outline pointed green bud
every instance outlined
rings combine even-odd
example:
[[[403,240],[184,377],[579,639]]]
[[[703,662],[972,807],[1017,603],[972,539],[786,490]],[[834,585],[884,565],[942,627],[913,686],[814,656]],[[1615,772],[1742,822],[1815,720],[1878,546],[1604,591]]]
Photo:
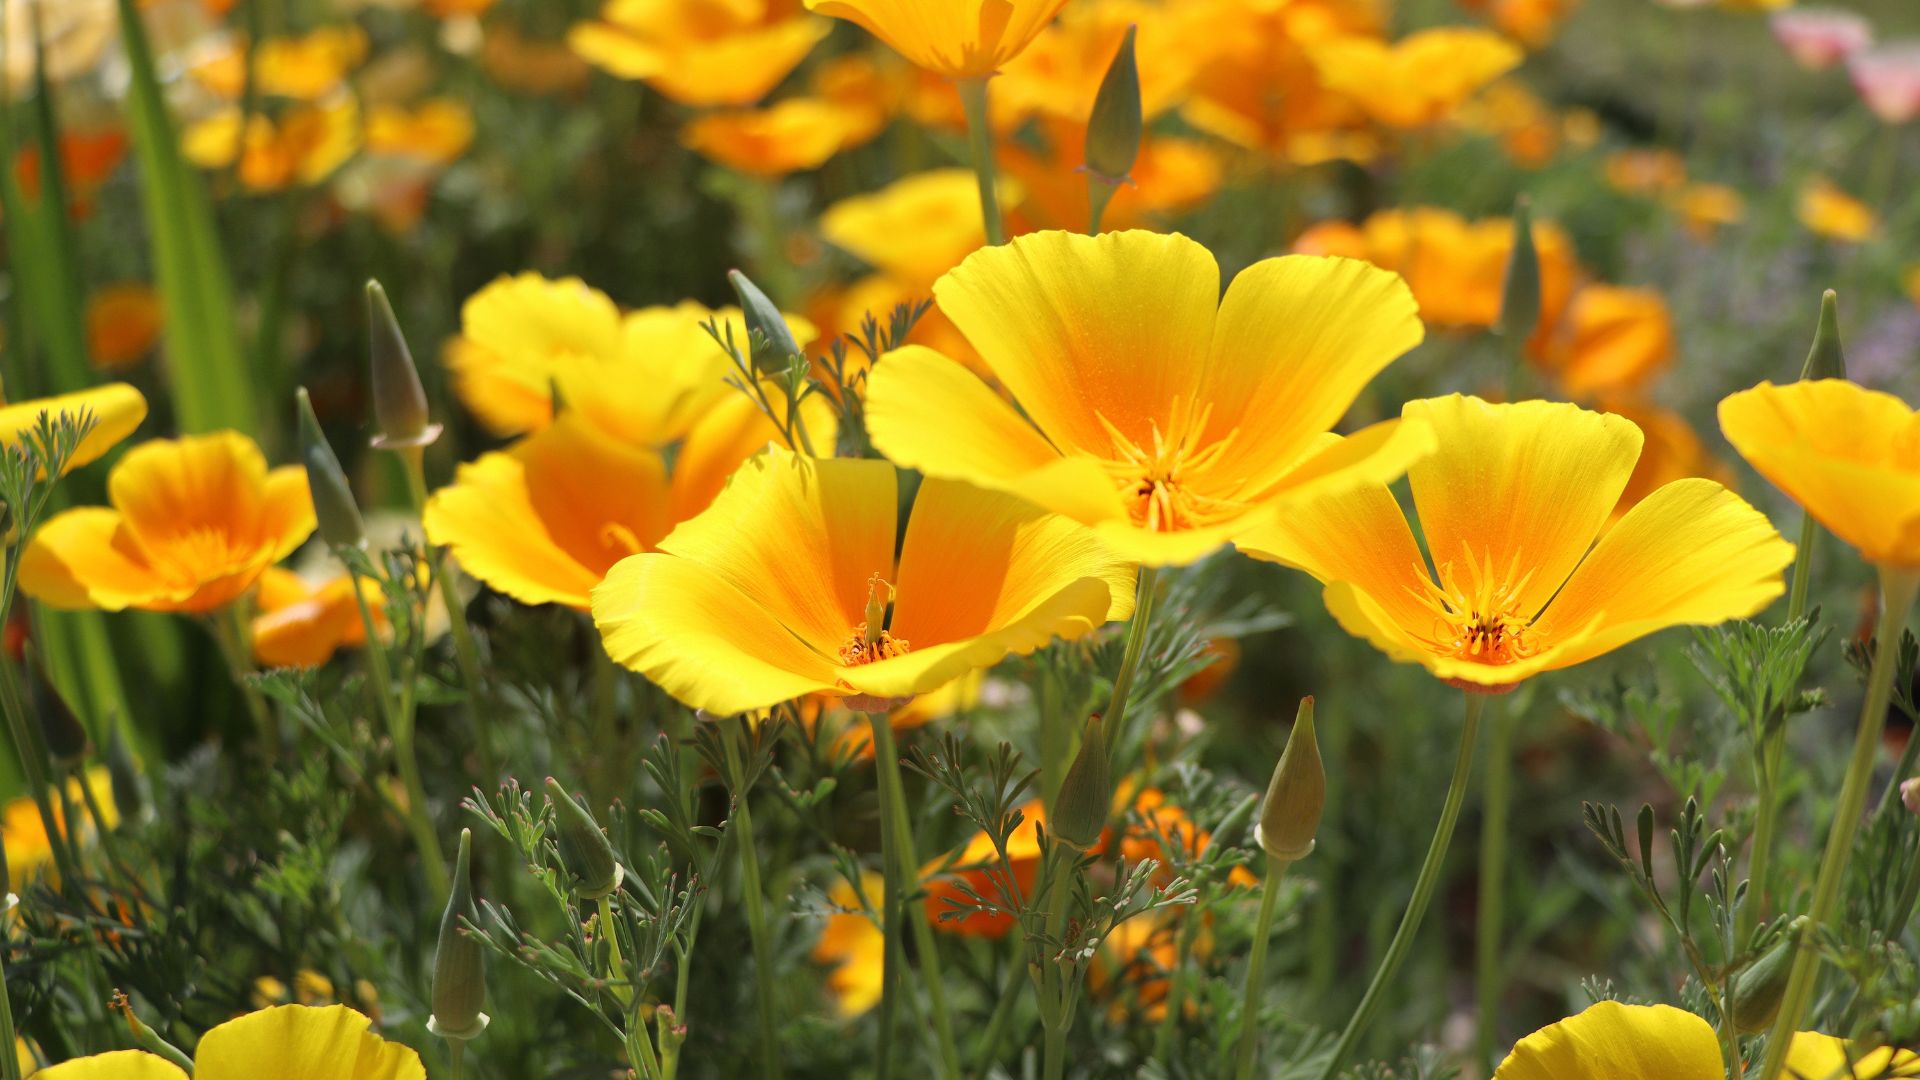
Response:
[[[110,725],[105,755],[110,780],[112,797],[120,818],[127,821],[137,820],[144,812],[146,801],[144,784],[138,765],[124,736],[120,722],[115,718]]]
[[[755,369],[763,374],[779,374],[788,369],[791,358],[802,355],[802,350],[778,306],[757,286],[739,270],[729,270],[728,278],[739,300],[752,348],[751,361]]]
[[[1096,714],[1086,724],[1078,753],[1063,779],[1050,816],[1050,828],[1053,836],[1078,850],[1085,851],[1099,840],[1111,811],[1114,789],[1110,771],[1109,753],[1100,716]]]
[[[1302,699],[1290,737],[1272,776],[1262,807],[1260,824],[1256,827],[1256,840],[1272,859],[1289,863],[1306,857],[1313,849],[1325,802],[1326,780],[1314,726],[1314,699],[1310,696]]]
[[[363,547],[366,540],[364,522],[342,467],[321,430],[306,388],[300,387],[296,393],[301,456],[306,469],[319,532],[324,542],[334,547]]]
[[[1733,995],[1732,1018],[1737,1029],[1745,1034],[1758,1034],[1769,1029],[1777,1016],[1788,984],[1801,930],[1807,919],[1803,916],[1794,921],[1788,932],[1768,951],[1736,977]]]
[[[1128,180],[1141,146],[1144,124],[1140,83],[1135,50],[1136,27],[1130,25],[1106,72],[1095,98],[1086,133],[1085,160],[1090,182],[1116,186]]]
[[[573,879],[572,885],[582,899],[593,900],[609,895],[619,888],[625,872],[618,864],[610,842],[589,811],[573,797],[551,776],[546,779],[547,794],[555,808],[559,851],[563,866]]]
[[[370,380],[377,431],[370,444],[379,450],[427,446],[439,437],[442,427],[431,422],[427,399],[413,358],[384,289],[377,281],[370,280],[366,287],[370,349]]]
[[[129,998],[122,992],[115,990],[108,1007],[120,1011],[136,1046],[168,1061],[190,1076],[194,1063],[184,1052],[168,1041],[134,1012]]]
[[[33,646],[29,644],[24,647],[24,661],[29,705],[39,721],[52,762],[62,770],[76,766],[85,760],[90,749],[90,738],[85,728],[53,681]]]
[[[461,921],[477,922],[477,911],[471,893],[471,830],[462,829],[447,903],[439,928],[432,987],[432,1011],[428,1029],[445,1039],[463,1041],[477,1037],[491,1020],[482,1010],[486,999],[484,949],[462,929]]]
[[[1522,195],[1516,202],[1512,216],[1513,238],[1503,284],[1501,306],[1496,328],[1502,336],[1524,339],[1533,335],[1539,320],[1542,302],[1541,271],[1531,223],[1530,201]]]
[[[1838,327],[1837,296],[1834,290],[1828,289],[1823,292],[1820,314],[1815,336],[1801,375],[1801,379],[1843,379],[1847,377],[1843,350]]]

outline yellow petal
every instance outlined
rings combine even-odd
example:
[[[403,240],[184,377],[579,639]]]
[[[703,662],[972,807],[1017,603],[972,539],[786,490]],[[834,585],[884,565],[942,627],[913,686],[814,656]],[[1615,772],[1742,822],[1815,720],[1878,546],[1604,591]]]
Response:
[[[1096,578],[1079,578],[1042,597],[1007,622],[976,637],[922,648],[871,664],[841,669],[841,679],[860,691],[880,697],[906,696],[935,690],[971,670],[990,667],[1009,655],[1027,655],[1057,638],[1071,640],[1101,626],[1113,600],[1108,583]]]
[[[1909,1050],[1896,1050],[1885,1047],[1868,1049],[1833,1036],[1809,1032],[1799,1032],[1794,1035],[1786,1056],[1786,1076],[1802,1080],[1849,1080],[1853,1078],[1908,1077],[1920,1076],[1920,1056]]]
[[[807,0],[808,8],[820,14],[849,20],[867,29],[920,68],[952,79],[985,78],[1023,51],[1063,6],[1066,0]]]
[[[345,1006],[314,1007],[289,1005],[258,1011],[217,1026],[204,1036],[196,1051],[195,1080],[260,1080],[263,1076],[291,1080],[425,1080],[426,1072],[416,1053],[403,1045],[390,1043],[371,1032],[369,1018]]]
[[[113,383],[83,391],[0,406],[0,446],[16,446],[37,425],[43,413],[57,421],[62,417],[70,417],[77,422],[83,417],[91,418],[91,426],[67,461],[67,469],[80,467],[95,460],[134,431],[147,415],[147,403],[138,390],[124,383]]]
[[[34,598],[57,608],[117,611],[130,607],[147,608],[190,597],[194,586],[175,587],[157,574],[123,528],[121,516],[111,508],[91,507],[64,511],[42,524],[22,555],[19,586]]]
[[[1544,1028],[1523,1039],[1495,1072],[1495,1080],[1704,1080],[1723,1074],[1719,1046],[1711,1026],[1697,1015],[1664,1005],[1637,1006],[1608,1001],[1595,1004],[1577,1015]]]
[[[1766,517],[1714,481],[1695,478],[1668,483],[1628,511],[1576,569],[1535,626],[1544,641],[1552,641],[1560,628],[1599,621],[1592,638],[1561,656],[1558,667],[1582,661],[1668,626],[1709,625],[1756,614],[1785,591],[1781,572],[1794,558],[1795,548],[1778,534]]]
[[[1248,555],[1300,569],[1323,583],[1345,582],[1371,598],[1389,626],[1419,629],[1431,622],[1431,614],[1415,599],[1425,576],[1425,564],[1404,513],[1389,488],[1383,484],[1368,484],[1291,505],[1286,513],[1273,515],[1265,524],[1236,538],[1236,546]]]
[[[592,613],[610,658],[641,674],[687,705],[719,716],[762,709],[808,694],[836,688],[836,666],[792,633],[783,620],[704,565],[670,554],[642,554],[620,562],[592,592]]]
[[[875,192],[848,198],[832,204],[820,217],[821,236],[915,291],[922,291],[986,242],[977,179],[971,168],[944,168],[913,174]],[[1010,181],[998,182],[998,194],[1003,207],[1019,202],[1019,192]]]
[[[1422,340],[1423,328],[1412,293],[1398,275],[1353,259],[1297,255],[1264,260],[1241,272],[1230,285],[1219,309],[1200,399],[1214,407],[1208,433],[1213,438],[1236,432],[1232,442],[1207,471],[1243,483],[1248,496],[1258,493],[1308,450],[1311,439],[1332,428],[1374,376]]]
[[[109,499],[145,539],[201,532],[214,525],[229,533],[252,532],[257,528],[267,473],[265,457],[254,441],[234,431],[224,431],[176,440],[152,440],[132,448],[121,459],[109,476]]]
[[[698,563],[753,600],[824,655],[836,655],[855,627],[864,622],[869,578],[892,573],[897,510],[896,470],[885,462],[847,459],[807,459],[775,446],[744,464],[706,512],[678,525],[659,546],[661,550]]]
[[[1496,575],[1515,565],[1529,579],[1517,596],[1516,611],[1538,612],[1566,580],[1600,532],[1633,470],[1643,441],[1639,429],[1622,417],[1590,412],[1569,404],[1534,401],[1494,405],[1476,398],[1455,395],[1407,403],[1402,414],[1431,424],[1438,449],[1408,469],[1416,508],[1435,566],[1489,560]]]
[[[1719,405],[1720,425],[1729,442],[1762,476],[1783,490],[1825,526],[1877,565],[1920,566],[1920,420],[1900,399],[1841,380],[1817,380],[1776,387],[1768,382],[1730,396]]]
[[[37,1080],[186,1080],[187,1074],[171,1063],[144,1051],[129,1050],[105,1053],[68,1061],[33,1073]]]
[[[1433,454],[1438,443],[1431,427],[1421,418],[1405,418],[1376,423],[1345,437],[1325,432],[1310,442],[1308,452],[1280,478],[1271,499],[1278,513],[1290,513],[1294,505],[1359,487],[1387,484],[1405,475],[1413,464]]]
[[[674,457],[671,491],[672,518],[676,521],[686,520],[707,508],[740,465],[769,444],[783,439],[782,433],[752,398],[730,388],[728,396],[713,404],[690,429]],[[824,395],[813,394],[801,403],[800,415],[812,447],[823,453],[830,453],[838,440],[838,413]],[[784,394],[770,388],[768,396],[777,411],[785,414]]]
[[[455,375],[455,387],[465,404],[488,429],[497,435],[514,435],[544,427],[551,419],[551,383],[568,365],[610,360],[620,355],[623,343],[622,316],[608,297],[575,278],[552,280],[530,273],[495,281],[468,299],[462,308],[462,338],[449,350],[448,362]]]
[[[1114,446],[1101,417],[1137,445],[1152,446],[1154,427],[1170,433],[1177,398],[1184,408],[1197,410],[1196,393],[1212,335],[1219,294],[1218,267],[1205,247],[1183,236],[1130,231],[1092,237],[1062,232],[1037,233],[974,254],[934,285],[940,306],[1041,431],[1059,448],[1108,456]],[[951,463],[928,463],[943,475]]]
[[[884,880],[880,874],[862,871],[858,887],[838,879],[829,892],[829,900],[843,910],[829,915],[810,956],[816,962],[833,966],[827,981],[833,996],[836,1014],[842,1019],[855,1019],[879,1003],[882,992],[885,942],[881,928],[869,911],[878,911],[884,898]]]

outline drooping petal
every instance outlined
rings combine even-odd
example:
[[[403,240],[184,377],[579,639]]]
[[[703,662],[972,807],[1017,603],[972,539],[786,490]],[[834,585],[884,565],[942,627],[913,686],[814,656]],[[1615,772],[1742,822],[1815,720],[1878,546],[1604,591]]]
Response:
[[[1718,1041],[1711,1026],[1697,1015],[1665,1005],[1638,1006],[1603,1000],[1575,1016],[1544,1028],[1523,1039],[1495,1071],[1495,1080],[1702,1080],[1723,1075]]]
[[[894,468],[886,462],[848,459],[808,459],[774,446],[744,464],[705,512],[677,526],[659,549],[698,563],[759,604],[822,654],[836,655],[855,627],[864,622],[869,578],[892,574],[897,511],[897,480]]]
[[[1784,491],[1838,537],[1857,548],[1867,560],[1879,565],[1920,566],[1920,419],[1900,399],[1841,380],[1815,380],[1780,386],[1765,383],[1727,397],[1719,406],[1720,425],[1729,442],[1766,479]]]
[[[908,346],[885,355],[870,374],[866,400],[866,422],[875,446],[901,466],[1006,492],[1087,523],[1124,517],[1125,511],[1107,475],[1091,458],[1063,457],[1031,425],[966,367],[924,347]]]
[[[426,1072],[416,1053],[404,1045],[389,1042],[370,1032],[369,1018],[345,1006],[316,1007],[289,1005],[254,1012],[215,1027],[204,1036],[196,1050],[195,1080],[259,1080],[265,1076],[291,1080],[425,1080]]]
[[[1895,1050],[1887,1047],[1867,1048],[1833,1036],[1810,1032],[1799,1032],[1794,1035],[1786,1056],[1785,1075],[1796,1080],[1851,1080],[1855,1078],[1910,1077],[1920,1076],[1920,1056],[1910,1050]]]
[[[1355,259],[1296,255],[1264,260],[1241,272],[1230,284],[1219,311],[1200,394],[1213,408],[1208,430],[1208,441],[1238,430],[1229,446],[1206,472],[1222,490],[1237,484],[1249,496],[1262,492],[1309,448],[1311,439],[1335,426],[1374,375],[1422,341],[1423,328],[1412,293],[1398,275]]]
[[[1219,298],[1218,267],[1205,247],[1183,236],[1127,231],[1092,237],[1062,232],[1036,233],[974,253],[933,287],[938,303],[1038,427],[1062,451],[1082,450],[1104,458],[1115,451],[1107,424],[1138,446],[1153,446],[1155,432],[1173,435],[1176,398],[1184,410],[1198,410],[1196,399]],[[942,461],[934,471],[943,474],[949,463]]]
[[[1766,517],[1716,482],[1695,478],[1668,483],[1626,513],[1576,569],[1535,626],[1543,640],[1552,641],[1560,629],[1600,620],[1592,636],[1562,655],[1559,666],[1580,662],[1667,626],[1708,625],[1756,614],[1785,591],[1781,571],[1794,559],[1795,546],[1782,538]]]
[[[1642,444],[1641,431],[1625,418],[1586,411],[1569,404],[1533,401],[1497,406],[1473,397],[1455,395],[1407,403],[1402,415],[1430,423],[1438,449],[1408,469],[1415,505],[1435,565],[1464,564],[1468,559],[1491,563],[1493,574],[1505,575],[1511,566],[1527,577],[1525,588],[1517,591],[1517,611],[1538,612],[1566,580],[1601,531],[1630,476]]]
[[[592,613],[610,658],[642,674],[687,705],[719,716],[766,708],[811,693],[836,689],[836,665],[795,636],[779,618],[705,565],[678,556],[658,553],[634,556],[616,565],[592,592]]]
[[[110,508],[90,507],[64,511],[42,524],[21,556],[20,587],[36,599],[58,608],[118,611],[129,607],[142,608],[183,600],[193,592],[193,585],[179,586],[158,575],[126,531],[120,514]]]
[[[138,390],[124,383],[113,383],[82,391],[0,406],[0,446],[16,446],[36,426],[43,413],[56,421],[65,416],[77,421],[83,416],[91,417],[92,425],[67,460],[67,469],[77,468],[95,460],[134,431],[147,415],[147,403]]]
[[[40,1080],[187,1080],[187,1074],[171,1063],[157,1056],[138,1050],[127,1050],[98,1054],[72,1060],[33,1073]]]

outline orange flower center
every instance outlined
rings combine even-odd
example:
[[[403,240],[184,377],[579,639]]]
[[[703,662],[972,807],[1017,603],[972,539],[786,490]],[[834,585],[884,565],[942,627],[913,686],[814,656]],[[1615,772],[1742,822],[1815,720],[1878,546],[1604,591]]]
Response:
[[[1423,642],[1438,654],[1489,665],[1504,665],[1535,655],[1541,646],[1531,635],[1532,614],[1520,608],[1521,597],[1532,576],[1532,570],[1515,580],[1520,560],[1517,551],[1505,575],[1495,576],[1490,553],[1484,561],[1476,560],[1468,549],[1463,575],[1451,561],[1439,567],[1439,584],[1434,583],[1421,567],[1416,567],[1420,588],[1408,590],[1434,615],[1433,631]]]
[[[1210,404],[1196,417],[1176,398],[1172,412],[1175,419],[1164,433],[1156,420],[1149,423],[1149,438],[1144,444],[1130,439],[1102,414],[1095,414],[1112,440],[1114,457],[1102,463],[1114,480],[1134,524],[1153,531],[1173,531],[1212,524],[1233,517],[1244,509],[1243,503],[1197,491],[1194,480],[1226,451],[1238,430],[1203,446],[1201,441],[1211,412]]]
[[[885,628],[887,607],[893,596],[893,588],[877,573],[870,577],[865,620],[853,628],[849,639],[840,649],[840,661],[848,667],[873,663],[906,654],[911,648],[910,641],[892,636]]]

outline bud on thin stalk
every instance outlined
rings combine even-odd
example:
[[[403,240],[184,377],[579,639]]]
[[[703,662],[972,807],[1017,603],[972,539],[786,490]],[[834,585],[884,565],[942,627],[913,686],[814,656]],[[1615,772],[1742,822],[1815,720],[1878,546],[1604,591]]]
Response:
[[[546,779],[547,794],[555,808],[559,851],[563,867],[572,877],[572,883],[582,900],[595,900],[611,894],[619,888],[625,872],[618,864],[610,842],[589,811],[575,799],[551,776]]]
[[[302,386],[296,393],[301,456],[306,469],[319,532],[324,542],[334,547],[364,547],[366,542],[365,525],[342,467],[321,430],[306,389]]]
[[[1109,753],[1100,716],[1094,715],[1087,723],[1078,753],[1063,780],[1050,817],[1053,836],[1082,852],[1092,847],[1104,830],[1111,808],[1114,790],[1110,770]]]
[[[370,344],[370,376],[377,432],[370,444],[380,450],[424,447],[437,440],[443,428],[431,422],[427,399],[413,358],[384,289],[377,281],[369,281],[366,287]]]
[[[475,921],[478,915],[471,894],[471,830],[462,829],[448,899],[439,928],[432,988],[432,1014],[427,1025],[431,1032],[449,1040],[463,1042],[477,1037],[491,1020],[482,1009],[485,1003],[485,969],[483,948],[462,930],[461,921]]]
[[[1129,26],[1098,90],[1088,124],[1085,147],[1085,161],[1091,183],[1112,187],[1127,182],[1138,155],[1144,128],[1143,110],[1135,47],[1136,27]]]
[[[1823,293],[1816,333],[1801,375],[1801,379],[1846,379],[1845,360],[1838,327],[1837,296],[1834,290],[1828,289]]]
[[[1541,270],[1531,223],[1530,201],[1524,195],[1516,201],[1512,218],[1514,232],[1503,284],[1501,306],[1496,328],[1502,336],[1523,340],[1533,334],[1539,321],[1542,301]]]
[[[778,306],[757,286],[739,270],[729,270],[728,278],[739,300],[752,348],[751,360],[755,369],[763,374],[777,374],[787,369],[791,358],[801,355],[802,351]]]
[[[1313,850],[1316,832],[1324,809],[1326,786],[1325,775],[1314,726],[1314,699],[1310,696],[1302,699],[1286,746],[1272,776],[1255,837],[1271,859],[1287,864],[1305,857]]]

